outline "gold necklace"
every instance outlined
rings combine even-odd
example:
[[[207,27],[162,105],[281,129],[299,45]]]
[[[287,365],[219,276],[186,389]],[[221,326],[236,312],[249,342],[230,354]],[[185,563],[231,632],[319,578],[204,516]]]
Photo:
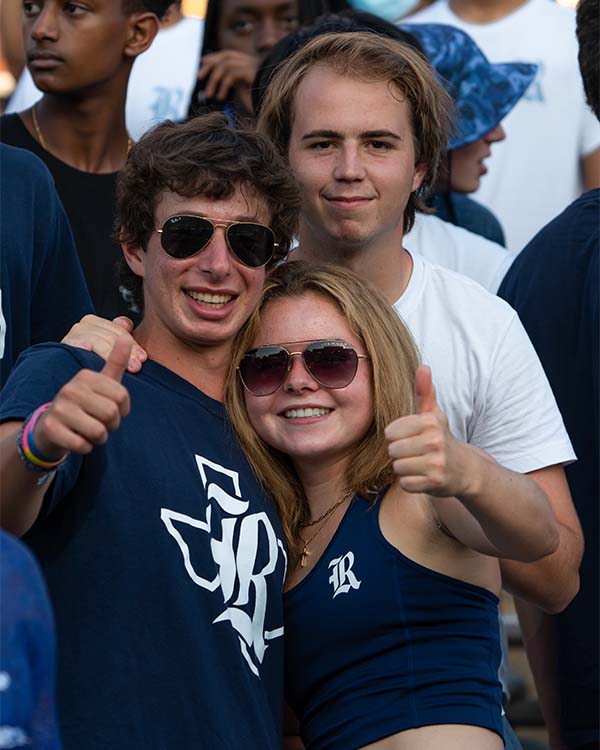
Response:
[[[48,150],[37,119],[36,108],[37,104],[34,104],[32,108],[32,117],[33,123],[37,138],[40,144],[44,150]],[[132,147],[132,140],[128,134],[127,147],[127,155]]]
[[[36,105],[34,104],[32,108],[32,118],[37,138],[40,144],[44,150],[48,150],[47,149],[37,118],[36,111]]]
[[[326,518],[340,505],[348,498],[350,493],[346,493],[340,500],[335,503],[318,518],[312,521],[300,524],[300,528],[305,528],[310,527],[315,525]]]
[[[317,531],[307,540],[304,540],[300,535],[300,539],[303,543],[303,547],[300,560],[300,567],[304,568],[306,557],[310,555],[309,546],[320,533],[326,525],[327,521],[335,510],[353,494],[350,490],[339,500],[330,507],[327,511],[314,521],[300,525],[302,529],[314,525],[322,521],[324,521]]]

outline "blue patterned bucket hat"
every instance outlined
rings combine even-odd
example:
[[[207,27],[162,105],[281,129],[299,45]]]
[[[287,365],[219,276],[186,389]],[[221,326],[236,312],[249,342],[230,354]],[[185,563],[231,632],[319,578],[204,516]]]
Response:
[[[458,28],[440,24],[402,24],[400,28],[414,36],[420,43],[431,64],[435,69],[442,83],[455,102],[458,114],[456,132],[450,137],[448,149],[452,150],[476,141],[499,124],[523,95],[535,76],[538,65],[520,62],[498,64],[490,62],[470,36]]]

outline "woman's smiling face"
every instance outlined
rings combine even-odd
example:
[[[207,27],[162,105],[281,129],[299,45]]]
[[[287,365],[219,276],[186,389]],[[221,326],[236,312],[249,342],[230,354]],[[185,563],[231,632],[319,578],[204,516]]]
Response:
[[[359,359],[356,375],[348,385],[342,388],[328,388],[319,384],[306,369],[301,356],[291,358],[291,367],[281,386],[272,395],[256,396],[246,391],[245,395],[249,418],[258,435],[270,446],[290,456],[296,468],[301,474],[335,462],[344,462],[349,453],[360,441],[368,430],[373,420],[373,389],[370,363],[368,359]],[[325,296],[314,292],[306,292],[301,295],[275,300],[267,304],[261,316],[261,324],[253,346],[281,345],[291,352],[302,352],[312,340],[341,340],[351,344],[359,355],[367,355],[364,345],[352,331],[337,305]]]

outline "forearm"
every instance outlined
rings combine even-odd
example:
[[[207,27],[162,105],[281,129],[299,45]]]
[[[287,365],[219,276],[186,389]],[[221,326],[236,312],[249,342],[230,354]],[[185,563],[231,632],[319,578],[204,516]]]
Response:
[[[558,690],[554,624],[551,616],[541,611],[538,607],[515,597],[515,604],[519,618],[522,636],[528,660],[534,679],[541,709],[549,735],[550,744],[552,748],[560,748],[560,704]]]
[[[578,534],[559,522],[559,542],[557,550],[552,554],[534,562],[522,562],[504,559],[500,560],[503,588],[515,596],[535,605],[546,612],[553,614],[560,612],[572,601],[579,589],[579,576],[577,572],[580,562],[580,542]]]
[[[554,613],[562,611],[576,595],[579,588],[579,569],[583,553],[583,535],[562,466],[554,465],[527,474],[544,490],[550,500],[551,506],[558,521],[559,539],[558,547],[553,554],[533,563],[522,563],[501,559],[501,566],[504,588],[520,598],[528,600],[547,612]]]
[[[17,437],[21,424],[16,422],[8,422],[0,426],[0,511],[1,527],[17,536],[22,536],[33,525],[41,510],[45,490],[49,484],[39,486],[38,482],[43,473],[30,470],[23,463],[18,453],[17,446]]]
[[[547,496],[543,489],[527,475],[517,473],[501,466],[483,451],[468,445],[463,445],[463,463],[467,478],[464,491],[456,496],[475,519],[499,556],[525,562],[539,559],[554,552],[559,542],[558,525]]]

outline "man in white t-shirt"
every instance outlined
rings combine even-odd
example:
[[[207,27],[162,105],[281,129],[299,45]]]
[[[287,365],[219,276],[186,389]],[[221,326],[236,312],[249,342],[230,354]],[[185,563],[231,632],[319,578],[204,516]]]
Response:
[[[503,584],[508,590],[552,612],[565,608],[576,592],[583,539],[561,465],[575,458],[545,374],[515,311],[475,282],[403,249],[403,235],[411,228],[422,190],[435,184],[438,163],[448,138],[449,100],[430,68],[415,51],[390,39],[356,32],[316,36],[280,65],[266,90],[258,116],[258,129],[269,135],[286,156],[303,192],[298,248],[293,255],[311,262],[334,262],[350,268],[379,287],[408,325],[426,363],[431,367],[437,395],[439,438],[451,463],[459,452],[463,475],[470,475],[470,461],[494,459],[513,474],[516,494],[529,492],[526,482],[544,489],[553,507],[561,529],[557,551],[535,563],[502,561]],[[513,733],[505,726],[511,749],[519,747]],[[493,498],[495,488],[487,485],[488,498]]]
[[[489,165],[489,172],[475,196],[498,216],[505,231],[508,249],[514,253],[520,252],[530,239],[550,220],[587,189],[600,186],[600,126],[587,108],[578,69],[574,11],[549,0],[439,0],[410,18],[410,23],[442,23],[456,26],[469,34],[492,62],[520,61],[537,63],[538,73],[525,95],[503,122],[507,140],[496,145],[494,158]]]
[[[412,50],[391,40],[358,33],[336,35],[337,47],[328,48],[330,36],[314,38],[283,63],[268,87],[259,114],[258,125],[286,155],[304,193],[298,247],[294,255],[313,262],[326,260],[348,266],[379,287],[407,322],[427,364],[431,366],[441,408],[456,439],[489,453],[504,467],[527,474],[547,492],[562,527],[559,550],[536,564],[502,563],[508,588],[550,610],[561,610],[577,591],[577,570],[581,552],[580,531],[561,465],[575,458],[541,365],[513,309],[471,280],[433,264],[402,249],[403,235],[411,226],[421,190],[433,183],[440,154],[447,139],[447,97],[430,70]],[[418,67],[418,72],[400,88],[386,71]],[[365,72],[354,46],[368,42],[370,59]]]

